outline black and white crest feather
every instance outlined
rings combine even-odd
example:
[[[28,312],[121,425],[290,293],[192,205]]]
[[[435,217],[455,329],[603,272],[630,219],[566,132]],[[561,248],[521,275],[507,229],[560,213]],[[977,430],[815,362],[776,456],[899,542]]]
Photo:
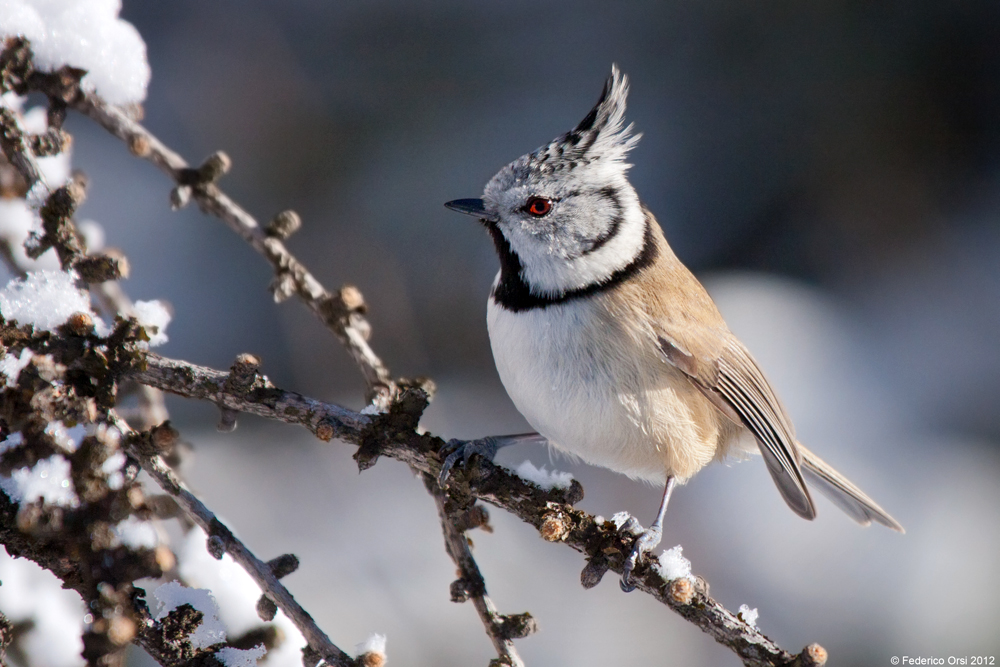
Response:
[[[574,129],[540,148],[529,156],[528,165],[539,170],[551,172],[565,169],[569,170],[598,161],[622,164],[626,170],[630,165],[623,164],[627,154],[637,143],[641,135],[632,136],[632,125],[624,127],[624,117],[628,92],[628,78],[613,65],[611,74],[606,82],[600,98],[595,106]]]

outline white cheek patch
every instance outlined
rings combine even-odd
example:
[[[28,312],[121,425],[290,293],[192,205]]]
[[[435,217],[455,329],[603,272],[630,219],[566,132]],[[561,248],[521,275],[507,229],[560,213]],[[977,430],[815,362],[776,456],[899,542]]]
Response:
[[[556,295],[606,281],[612,274],[630,264],[643,250],[646,227],[645,217],[637,204],[624,209],[622,220],[615,234],[594,252],[580,254],[580,250],[572,254],[572,248],[552,240],[544,245],[539,239],[520,229],[505,230],[512,249],[520,257],[522,268],[522,277],[534,293],[540,295]]]

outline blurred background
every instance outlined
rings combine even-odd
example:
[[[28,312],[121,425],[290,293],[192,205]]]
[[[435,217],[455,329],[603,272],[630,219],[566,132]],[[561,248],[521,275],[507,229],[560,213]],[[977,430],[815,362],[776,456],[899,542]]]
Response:
[[[485,324],[485,301],[498,264],[486,233],[470,219],[444,210],[445,200],[477,196],[498,168],[574,126],[594,104],[613,62],[632,78],[628,117],[645,136],[632,155],[632,180],[681,258],[706,283],[733,329],[753,351],[791,412],[801,439],[873,496],[908,528],[904,537],[878,527],[860,529],[824,499],[812,524],[788,512],[759,460],[707,469],[675,495],[662,547],[678,544],[724,605],[758,607],[760,629],[792,652],[816,640],[842,665],[887,665],[891,656],[998,655],[1000,433],[1000,5],[993,1],[817,2],[397,2],[125,0],[122,14],[146,39],[152,75],[145,125],[193,163],[221,148],[234,159],[224,188],[263,222],[287,207],[301,213],[305,227],[288,244],[327,287],[356,283],[370,302],[374,347],[396,375],[430,375],[440,390],[423,423],[445,439],[525,431],[494,370]],[[242,418],[236,434],[215,434],[216,411],[208,405],[171,399],[171,414],[195,450],[186,474],[192,485],[265,559],[292,550],[304,564],[285,581],[338,644],[349,647],[372,631],[387,633],[389,658],[397,665],[486,664],[493,652],[471,607],[448,602],[453,569],[445,554],[432,501],[403,465],[386,459],[360,477],[348,446],[321,443],[295,429]],[[171,213],[166,178],[87,120],[71,116],[75,163],[91,177],[90,196],[80,214],[104,225],[108,244],[124,248],[134,267],[126,288],[134,299],[168,299],[176,312],[162,354],[225,369],[241,351],[260,354],[265,374],[281,386],[358,409],[363,406],[361,377],[333,337],[295,300],[276,306],[267,291],[271,270],[238,237],[193,207]],[[546,544],[528,527],[494,510],[495,533],[472,535],[490,592],[503,612],[532,611],[542,632],[517,643],[529,665],[661,664],[737,665],[739,660],[694,627],[642,595],[622,595],[613,576],[589,592],[578,586],[582,558],[567,548]],[[606,516],[628,509],[646,525],[654,514],[660,491],[603,470],[554,460],[584,483],[583,509]],[[501,452],[501,463],[550,463],[546,451],[523,446]]]

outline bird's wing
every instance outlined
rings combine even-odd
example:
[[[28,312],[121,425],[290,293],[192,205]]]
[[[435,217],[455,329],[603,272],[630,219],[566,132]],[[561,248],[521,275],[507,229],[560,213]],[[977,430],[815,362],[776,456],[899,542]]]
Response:
[[[748,428],[755,436],[769,472],[788,505],[799,515],[810,520],[815,517],[815,509],[800,469],[800,456],[797,450],[793,427],[785,411],[765,377],[745,347],[731,333],[712,335],[720,344],[711,345],[713,354],[707,355],[697,353],[707,351],[701,337],[686,335],[683,343],[661,330],[658,336],[659,346],[668,361],[686,375],[717,408],[735,422]]]

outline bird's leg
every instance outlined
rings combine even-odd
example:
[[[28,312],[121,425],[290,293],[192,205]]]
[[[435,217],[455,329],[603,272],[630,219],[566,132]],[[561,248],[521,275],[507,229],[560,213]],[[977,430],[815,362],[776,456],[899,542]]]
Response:
[[[446,482],[453,466],[460,460],[462,465],[466,464],[471,457],[478,454],[487,460],[492,461],[498,450],[509,445],[527,443],[545,443],[546,439],[538,433],[527,433],[522,434],[499,436],[492,436],[469,441],[464,441],[455,439],[449,440],[439,453],[440,456],[445,456],[439,476],[439,484],[443,486]]]
[[[667,477],[662,499],[656,519],[648,528],[636,537],[631,551],[623,566],[623,573],[620,583],[621,589],[625,592],[632,592],[636,588],[631,579],[631,574],[641,554],[651,550],[660,543],[662,536],[662,525],[670,497],[675,484],[675,479],[672,475]]]

